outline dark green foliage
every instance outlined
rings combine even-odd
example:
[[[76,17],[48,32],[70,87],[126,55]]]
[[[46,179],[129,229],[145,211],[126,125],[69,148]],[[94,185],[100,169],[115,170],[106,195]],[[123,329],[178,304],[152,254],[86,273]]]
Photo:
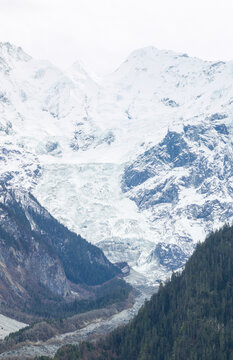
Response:
[[[63,356],[55,359],[89,359],[108,360],[112,359],[125,360],[233,360],[233,227],[225,226],[224,228],[210,235],[203,244],[198,244],[194,253],[186,264],[184,271],[180,274],[173,274],[171,280],[164,285],[160,285],[159,291],[141,308],[138,314],[126,327],[118,329],[109,335],[107,339],[100,342],[92,349],[88,350],[84,343],[77,350],[77,356],[72,358]]]
[[[110,305],[117,303],[120,307],[120,303],[126,301],[131,290],[131,286],[126,283],[121,279],[114,279],[109,282],[101,286],[96,292],[96,297],[91,299],[76,301],[68,303],[61,302],[55,305],[49,304],[47,302],[47,307],[42,303],[35,301],[33,312],[47,318],[40,322],[36,322],[28,326],[8,335],[0,344],[0,353],[12,348],[17,344],[29,341],[31,342],[44,341],[60,333],[68,332],[75,329],[74,328],[75,321],[72,326],[72,320],[71,316],[75,314],[80,314],[92,310],[111,308]],[[68,326],[71,322],[71,328]],[[87,314],[87,320],[88,318],[88,312]]]
[[[79,346],[75,346],[66,345],[57,351],[57,354],[56,354],[54,359],[57,360],[55,359],[64,360],[62,359],[67,360],[65,359],[73,360],[78,359],[76,358],[80,356],[80,353]]]
[[[27,308],[25,305],[24,311],[30,314],[38,316],[43,318],[50,319],[60,319],[66,317],[71,316],[75,314],[82,313],[95,309],[103,308],[115,303],[126,300],[128,296],[131,289],[131,286],[127,284],[124,280],[116,278],[108,283],[104,284],[100,287],[100,291],[96,290],[96,295],[87,299],[79,300],[75,300],[71,302],[64,302],[64,299],[61,297],[54,297],[54,295],[49,293],[49,292],[46,288],[41,286],[39,294],[37,288],[34,294],[31,291],[33,307],[31,305]]]

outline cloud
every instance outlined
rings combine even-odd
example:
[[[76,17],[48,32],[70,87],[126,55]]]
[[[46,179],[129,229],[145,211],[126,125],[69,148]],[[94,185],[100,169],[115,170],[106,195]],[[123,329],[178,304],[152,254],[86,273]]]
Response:
[[[35,7],[36,3],[35,1],[31,0],[0,0],[0,8],[1,12],[3,11],[8,12],[13,11],[18,11],[20,10],[22,12],[29,9],[33,9]]]
[[[93,71],[104,73],[114,70],[133,49],[150,45],[188,53],[192,55],[208,59],[228,59],[233,58],[233,50],[230,45],[233,39],[233,25],[231,19],[233,1],[222,0],[220,4],[219,0],[197,0],[193,1],[177,0],[165,0],[161,1],[147,0],[47,0],[0,0],[0,41],[9,41],[21,46],[34,57],[41,58],[47,58],[63,68],[67,67],[79,58]]]

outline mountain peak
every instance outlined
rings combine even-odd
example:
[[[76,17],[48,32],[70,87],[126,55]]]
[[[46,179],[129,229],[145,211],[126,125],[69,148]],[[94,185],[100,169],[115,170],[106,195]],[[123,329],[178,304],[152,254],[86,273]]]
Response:
[[[173,66],[177,64],[184,64],[196,62],[200,63],[201,66],[204,61],[196,58],[192,58],[188,56],[188,55],[184,53],[180,53],[169,50],[162,50],[155,48],[157,47],[149,46],[147,47],[139,48],[130,53],[126,60],[120,65],[116,71],[122,70],[127,73],[137,71],[135,72],[141,71],[146,72],[150,69],[153,73],[157,69],[156,71],[164,71],[164,67]]]
[[[76,79],[76,81],[81,81],[85,80],[90,77],[89,76],[85,69],[83,65],[80,61],[76,60],[73,64],[67,71],[70,75],[72,75],[71,77]]]
[[[21,47],[18,47],[8,42],[0,42],[0,57],[1,57],[6,61],[9,63],[10,62],[12,62],[12,60],[21,61],[27,61],[31,60],[31,56],[25,53]]]
[[[153,46],[148,46],[146,47],[140,48],[135,50],[129,55],[128,59],[135,58],[147,58],[145,57],[153,58],[161,56],[172,57],[188,57],[188,55],[183,53],[180,53],[169,50],[162,50],[157,48]]]

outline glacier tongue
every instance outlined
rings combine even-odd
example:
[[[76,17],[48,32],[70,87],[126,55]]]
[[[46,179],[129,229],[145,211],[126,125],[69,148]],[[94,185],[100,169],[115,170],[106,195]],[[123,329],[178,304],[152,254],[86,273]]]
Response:
[[[40,202],[56,217],[71,229],[102,248],[109,259],[115,262],[126,261],[137,271],[143,273],[151,282],[166,278],[169,272],[180,267],[192,252],[197,241],[202,240],[208,232],[233,218],[232,194],[233,182],[232,174],[233,62],[209,62],[168,51],[161,51],[151,47],[135,51],[114,73],[94,81],[78,62],[65,72],[61,71],[48,62],[34,60],[20,49],[9,44],[0,44],[0,138],[1,180],[11,186],[22,186],[31,189]]]
[[[144,263],[146,258],[154,248],[154,243],[158,240],[154,233],[153,228],[144,216],[138,210],[136,204],[127,197],[121,191],[121,178],[124,170],[124,166],[112,163],[85,163],[75,164],[60,163],[56,164],[47,164],[44,168],[44,174],[40,182],[34,191],[35,196],[46,205],[51,213],[55,215],[57,219],[66,224],[72,230],[80,234],[89,241],[101,247],[109,259],[113,262],[127,261],[129,265],[136,268],[142,263]]]

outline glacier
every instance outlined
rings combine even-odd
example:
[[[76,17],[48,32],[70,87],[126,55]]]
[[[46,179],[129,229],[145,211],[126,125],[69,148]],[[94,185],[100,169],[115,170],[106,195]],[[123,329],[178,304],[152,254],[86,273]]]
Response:
[[[92,78],[78,62],[64,72],[47,61],[37,60],[24,53],[22,49],[8,43],[0,43],[0,153],[1,165],[0,180],[10,186],[23,187],[31,191],[50,213],[70,229],[101,248],[112,262],[126,261],[132,269],[142,275],[143,282],[154,284],[167,278],[171,272],[180,268],[192,253],[197,242],[203,240],[208,233],[233,219],[233,180],[232,176],[233,62],[211,62],[189,57],[185,54],[180,54],[151,47],[135,50],[115,72],[102,78]]]

